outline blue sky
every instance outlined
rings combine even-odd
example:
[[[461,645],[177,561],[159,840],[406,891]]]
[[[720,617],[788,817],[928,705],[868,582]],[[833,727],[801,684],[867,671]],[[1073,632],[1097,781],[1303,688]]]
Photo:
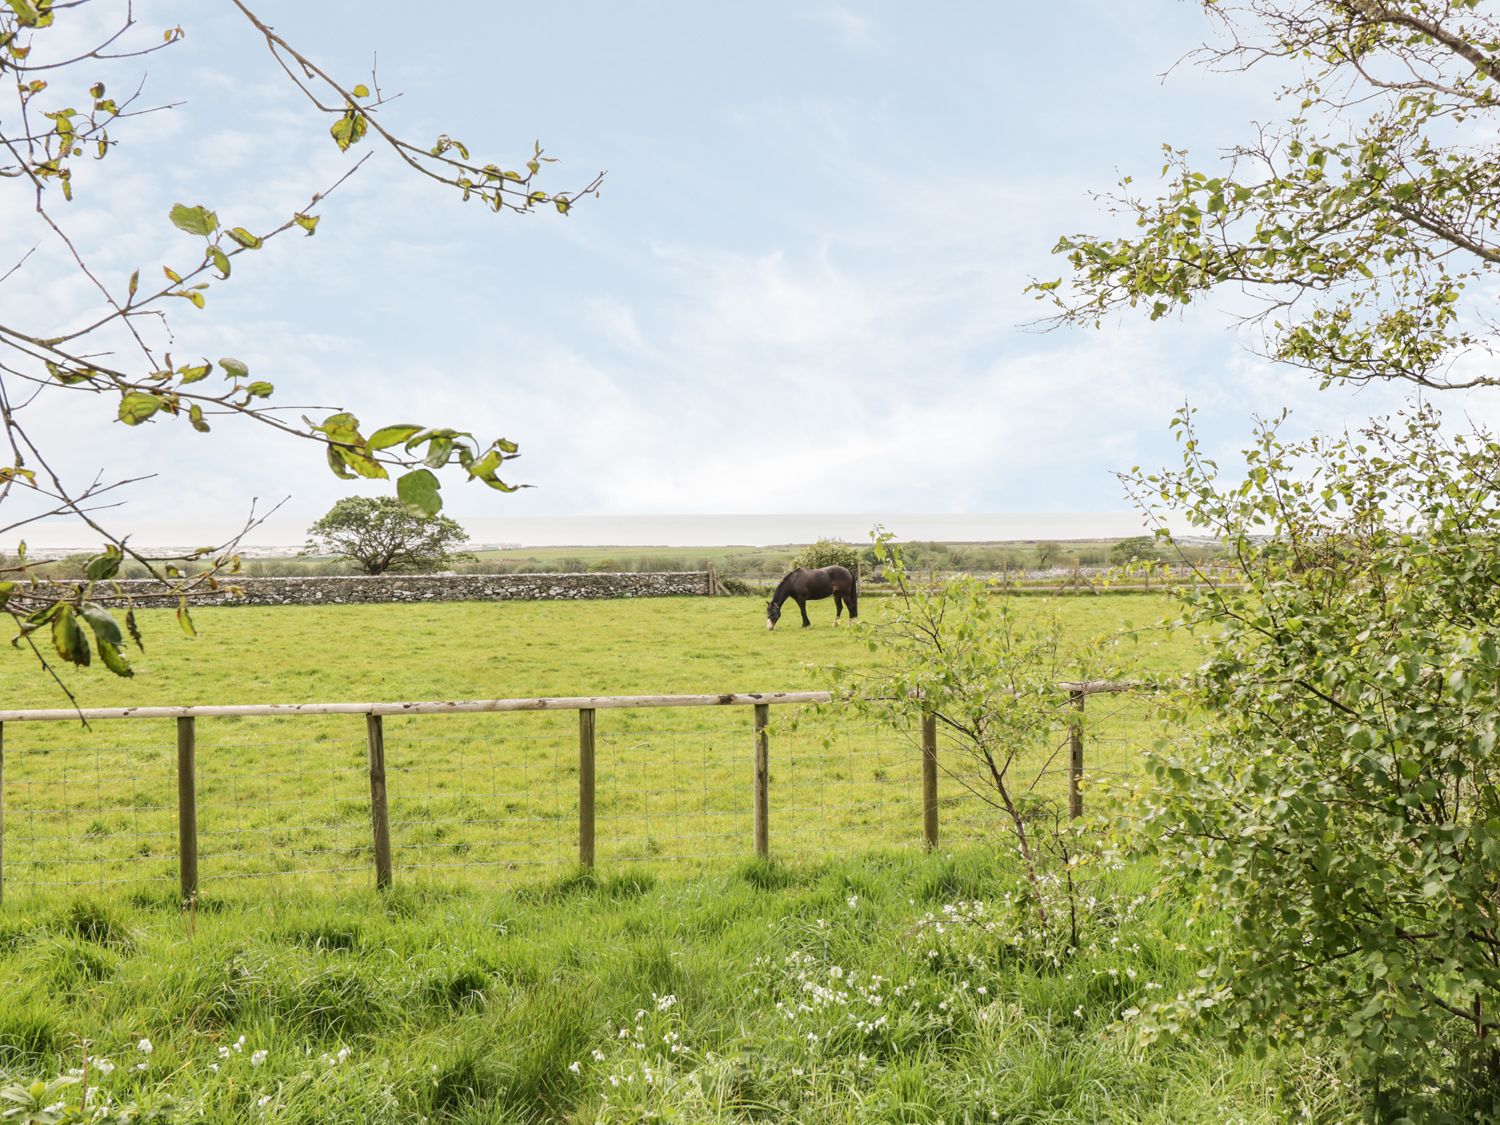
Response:
[[[1172,67],[1208,30],[1197,5],[1180,0],[1080,1],[1050,5],[622,2],[563,6],[260,0],[252,8],[349,84],[366,78],[376,51],[382,87],[404,95],[383,113],[388,127],[416,141],[450,132],[483,158],[514,165],[537,137],[554,157],[549,185],[573,188],[608,170],[602,194],[569,215],[493,216],[404,171],[384,152],[322,205],[317,237],[280,239],[209,292],[206,311],[175,311],[175,353],[239,356],[288,403],[344,406],[370,422],[449,422],[522,443],[512,476],[537,487],[509,497],[454,481],[445,492],[458,518],[634,513],[1115,511],[1126,506],[1113,471],[1173,460],[1167,418],[1184,399],[1197,405],[1211,447],[1238,449],[1254,415],[1292,406],[1301,429],[1340,427],[1399,402],[1391,390],[1317,392],[1304,377],[1262,365],[1221,301],[1166,323],[1125,316],[1096,331],[1037,332],[1026,281],[1062,271],[1047,251],[1060,232],[1109,229],[1112,220],[1089,195],[1128,173],[1149,190],[1164,141],[1208,155],[1276,113],[1268,73],[1245,78]],[[120,278],[198,253],[165,219],[172,202],[201,203],[251,229],[281,220],[350,163],[229,5],[137,3],[144,29],[183,24],[187,40],[150,60],[147,97],[187,104],[122,128],[119,148],[60,213],[103,275]],[[345,491],[311,445],[226,423],[209,440],[171,423],[128,429],[56,395],[34,408],[74,476],[158,470],[160,478],[133,487],[122,521],[222,524],[253,498],[288,497],[284,527],[304,527]],[[0,258],[43,246],[0,291],[7,318],[68,319],[86,295],[67,278],[11,181],[0,183]],[[120,63],[108,76],[115,89],[143,66]]]

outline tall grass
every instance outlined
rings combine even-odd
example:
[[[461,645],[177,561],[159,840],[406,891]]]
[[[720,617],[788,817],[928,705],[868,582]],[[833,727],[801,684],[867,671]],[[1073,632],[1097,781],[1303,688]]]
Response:
[[[1151,897],[1151,869],[1112,870],[1094,886],[1084,949],[1059,968],[1031,963],[1006,920],[1014,873],[993,851],[927,856],[877,852],[819,865],[752,863],[716,875],[683,880],[576,874],[497,895],[429,887],[215,903],[185,917],[169,906],[58,899],[0,913],[0,1069],[14,1079],[52,1075],[90,1059],[91,1081],[144,1108],[179,1101],[207,1121],[870,1121],[1274,1121],[1306,1113],[1319,1122],[1353,1116],[1356,1107],[1320,1060],[1294,1051],[1257,1059],[1228,1055],[1194,1035],[1143,1049],[1130,1032],[1132,1010],[1193,984],[1205,935],[1171,900]]]

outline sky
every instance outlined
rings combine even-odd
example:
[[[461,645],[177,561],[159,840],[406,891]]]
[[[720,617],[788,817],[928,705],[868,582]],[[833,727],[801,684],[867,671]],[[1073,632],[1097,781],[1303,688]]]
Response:
[[[450,133],[482,160],[518,165],[538,139],[552,157],[545,186],[573,189],[606,172],[599,198],[580,201],[571,214],[495,215],[404,169],[372,144],[341,155],[318,112],[290,84],[231,5],[137,0],[142,36],[181,24],[185,40],[149,58],[97,66],[115,92],[147,75],[143,102],[183,104],[121,124],[111,157],[79,172],[75,202],[56,209],[87,260],[113,284],[200,256],[201,244],[166,221],[172,203],[205,204],[227,224],[259,229],[282,221],[369,150],[371,161],[320,205],[316,237],[280,237],[207,292],[207,308],[171,311],[176,356],[237,356],[287,404],[347,408],[367,424],[442,423],[521,443],[511,479],[534,486],[511,496],[451,480],[446,511],[504,541],[506,521],[579,516],[802,513],[1106,513],[1128,508],[1115,472],[1175,461],[1168,419],[1184,401],[1196,406],[1207,450],[1229,454],[1245,444],[1254,418],[1291,406],[1298,432],[1340,428],[1400,405],[1392,389],[1318,391],[1306,376],[1266,365],[1223,301],[1156,323],[1125,315],[1094,329],[1044,329],[1026,283],[1064,271],[1050,250],[1060,233],[1120,230],[1094,195],[1127,174],[1150,191],[1165,142],[1209,158],[1277,114],[1271,71],[1228,76],[1177,63],[1210,31],[1198,5],[1182,0],[1072,0],[1046,5],[775,2],[746,5],[635,0],[559,6],[454,1],[439,8],[368,0],[253,0],[251,7],[301,50],[349,84],[367,80],[377,57],[386,127],[417,142]],[[315,445],[229,421],[203,436],[167,419],[131,429],[113,421],[113,404],[58,392],[37,400],[28,417],[73,480],[158,474],[125,490],[115,524],[215,535],[257,505],[283,501],[270,537],[290,540],[351,487],[330,475]],[[92,301],[14,181],[0,181],[0,273],[35,245],[31,259],[0,286],[0,311],[9,323],[76,324]],[[122,3],[60,11],[79,42]]]

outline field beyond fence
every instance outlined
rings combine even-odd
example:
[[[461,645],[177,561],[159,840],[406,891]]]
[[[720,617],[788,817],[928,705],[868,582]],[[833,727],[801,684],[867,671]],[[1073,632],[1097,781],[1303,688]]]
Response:
[[[822,691],[709,695],[577,697],[466,701],[113,708],[0,711],[0,895],[62,887],[113,887],[148,896],[222,894],[244,881],[289,880],[381,885],[413,877],[496,884],[539,869],[663,862],[690,869],[749,855],[827,856],[875,844],[925,846],[983,838],[997,823],[980,799],[986,781],[930,722],[896,730],[846,721]],[[1025,795],[1077,816],[1091,782],[1132,773],[1149,738],[1145,702],[1124,683],[1059,684],[1056,728],[1038,734],[1026,774],[1040,777],[1038,790]]]

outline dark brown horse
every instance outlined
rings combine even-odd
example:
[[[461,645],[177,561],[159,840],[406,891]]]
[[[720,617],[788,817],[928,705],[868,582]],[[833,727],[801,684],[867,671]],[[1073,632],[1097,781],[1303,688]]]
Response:
[[[857,580],[849,570],[841,566],[835,565],[817,569],[797,568],[783,577],[767,606],[767,628],[772,630],[780,617],[782,604],[789,598],[796,602],[801,612],[803,627],[811,626],[806,611],[806,602],[834,596],[836,607],[835,624],[847,603],[850,620],[857,619]]]

